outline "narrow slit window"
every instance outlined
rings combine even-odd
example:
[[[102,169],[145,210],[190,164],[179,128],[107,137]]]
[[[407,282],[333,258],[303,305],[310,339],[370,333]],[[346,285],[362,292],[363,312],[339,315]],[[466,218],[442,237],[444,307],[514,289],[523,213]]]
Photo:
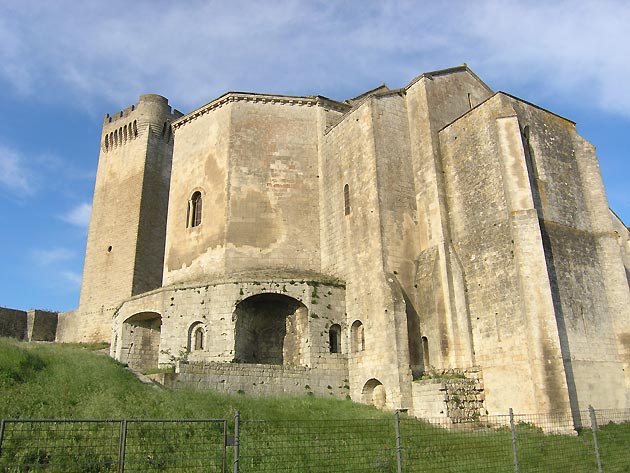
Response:
[[[351,210],[350,206],[350,202],[349,185],[345,183],[344,190],[344,213],[345,215],[349,215]]]
[[[200,225],[202,220],[202,197],[201,192],[197,191],[193,193],[193,194],[189,203],[188,212],[188,216],[187,216],[190,227],[195,227]]]
[[[422,339],[422,348],[423,360],[424,368],[425,372],[429,370],[430,368],[429,347],[428,339],[426,336],[422,336],[421,341]]]
[[[340,341],[341,333],[341,327],[337,324],[333,324],[329,330],[329,345],[330,353],[341,353],[341,345]]]

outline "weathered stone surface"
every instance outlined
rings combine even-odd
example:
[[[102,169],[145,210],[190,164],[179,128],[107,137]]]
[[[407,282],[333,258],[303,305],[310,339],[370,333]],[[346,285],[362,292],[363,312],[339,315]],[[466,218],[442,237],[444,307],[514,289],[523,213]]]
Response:
[[[389,408],[406,408],[419,415],[473,416],[477,412],[549,412],[570,409],[630,407],[630,235],[625,225],[609,211],[593,147],[579,136],[572,122],[504,93],[494,93],[465,66],[421,75],[403,89],[391,90],[383,86],[343,103],[319,97],[228,93],[182,117],[160,96],[142,96],[137,105],[105,120],[79,309],[59,316],[56,340],[107,340],[116,359],[144,368],[178,365],[178,372],[164,382],[262,394],[306,391],[343,396]],[[425,373],[463,372],[470,380],[434,382],[412,381]]]

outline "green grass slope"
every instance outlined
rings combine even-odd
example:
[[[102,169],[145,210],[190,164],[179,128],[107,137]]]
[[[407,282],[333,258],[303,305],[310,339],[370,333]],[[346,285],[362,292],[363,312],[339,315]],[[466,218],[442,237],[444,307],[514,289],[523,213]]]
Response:
[[[170,390],[158,389],[142,383],[119,363],[107,356],[93,351],[94,347],[60,344],[27,344],[0,337],[0,418],[31,419],[113,419],[134,418],[138,419],[161,418],[165,419],[232,418],[238,409],[244,419],[322,419],[391,418],[392,414],[347,401],[312,397],[253,398],[245,395],[227,395],[215,392],[186,389]]]
[[[240,410],[242,421],[240,434],[241,472],[253,472],[396,471],[396,435],[393,414],[347,401],[313,397],[254,398],[243,395],[226,395],[209,391],[159,389],[142,383],[122,365],[91,347],[76,345],[30,344],[0,338],[0,419],[228,419],[228,433],[234,433],[234,414]],[[109,423],[76,424],[12,422],[7,424],[0,460],[0,471],[27,471],[34,466],[51,467],[50,471],[117,471],[119,424]],[[476,424],[458,432],[441,428],[404,416],[400,422],[401,454],[404,472],[514,472],[511,432],[508,428],[494,428]],[[223,424],[180,423],[168,425],[135,422],[128,425],[126,465],[135,471],[220,471],[222,461],[232,462],[233,448],[226,449],[227,458],[222,458]],[[522,472],[589,472],[597,470],[592,431],[585,429],[578,435],[554,435],[528,424],[517,426],[517,449]],[[630,424],[605,425],[597,432],[604,472],[630,472]],[[208,461],[213,461],[217,469],[209,468]]]

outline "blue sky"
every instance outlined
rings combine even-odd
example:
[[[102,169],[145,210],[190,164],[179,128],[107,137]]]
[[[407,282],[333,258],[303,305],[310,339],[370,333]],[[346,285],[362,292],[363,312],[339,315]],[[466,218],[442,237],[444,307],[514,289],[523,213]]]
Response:
[[[630,195],[625,184],[630,172],[626,142],[630,124],[630,37],[630,1],[489,1],[310,1],[306,0],[228,1],[80,1],[0,0],[0,306],[23,309],[42,308],[65,311],[77,306],[103,116],[135,103],[140,93],[164,94],[177,109],[187,112],[230,90],[303,95],[324,95],[342,101],[383,83],[399,88],[421,73],[466,63],[493,89],[506,91],[576,121],[579,132],[596,146],[610,205],[628,225],[630,221]]]

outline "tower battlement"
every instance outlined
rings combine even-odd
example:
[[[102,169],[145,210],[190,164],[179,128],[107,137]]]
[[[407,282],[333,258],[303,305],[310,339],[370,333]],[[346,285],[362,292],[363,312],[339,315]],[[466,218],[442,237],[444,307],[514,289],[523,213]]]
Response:
[[[167,115],[170,115],[171,120],[175,120],[183,116],[183,113],[178,110],[171,107],[168,102],[167,98],[157,94],[143,94],[140,97],[138,102],[112,115],[108,114],[105,115],[103,121],[103,131],[104,131],[111,126],[114,127],[120,122],[130,117],[142,108],[159,108],[163,111],[167,111]]]
[[[171,108],[166,97],[155,94],[141,95],[138,102],[111,116],[106,114],[103,123],[101,142],[102,149],[107,152],[137,138],[145,130],[151,130],[154,134],[163,136],[167,141],[171,139],[170,123],[184,115],[181,111]]]

